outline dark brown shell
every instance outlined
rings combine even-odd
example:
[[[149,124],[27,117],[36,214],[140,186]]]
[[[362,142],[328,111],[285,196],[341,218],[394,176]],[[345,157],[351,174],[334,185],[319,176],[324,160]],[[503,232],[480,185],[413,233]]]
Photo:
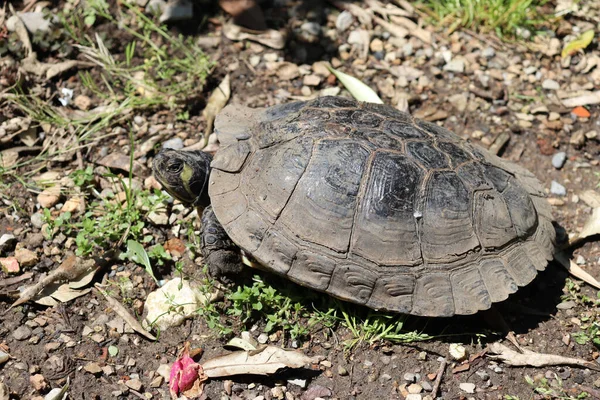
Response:
[[[519,287],[528,284],[553,256],[555,236],[550,209],[539,181],[528,171],[467,142],[448,130],[383,105],[363,104],[347,98],[325,97],[313,101],[292,103],[267,109],[252,109],[229,105],[217,118],[216,127],[222,147],[214,158],[209,191],[214,211],[233,241],[265,267],[300,284],[371,308],[427,316],[446,316],[475,313],[505,299]]]

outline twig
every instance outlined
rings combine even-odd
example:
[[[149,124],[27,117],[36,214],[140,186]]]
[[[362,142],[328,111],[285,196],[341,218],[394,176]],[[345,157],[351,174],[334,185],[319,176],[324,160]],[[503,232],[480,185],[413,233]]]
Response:
[[[440,366],[436,374],[436,378],[433,387],[432,391],[432,395],[435,399],[436,398],[438,393],[442,378],[447,365],[447,361],[444,357],[441,362]]]

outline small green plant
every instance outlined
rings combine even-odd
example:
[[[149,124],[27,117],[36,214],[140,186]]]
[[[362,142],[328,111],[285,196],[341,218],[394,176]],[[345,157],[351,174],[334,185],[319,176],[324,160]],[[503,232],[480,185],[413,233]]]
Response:
[[[536,29],[547,17],[540,14],[539,9],[548,0],[423,0],[421,7],[427,13],[441,26],[449,26],[448,31],[452,32],[461,27],[477,30],[483,32],[494,32],[500,37],[516,37],[519,33],[522,38],[527,39],[526,32]]]
[[[245,323],[259,319],[263,319],[267,322],[264,330],[267,334],[277,328],[281,329],[290,333],[292,339],[306,335],[309,330],[301,324],[301,317],[308,317],[308,312],[303,304],[279,293],[275,288],[266,284],[260,277],[254,276],[252,286],[239,286],[236,291],[230,294],[228,299],[232,301],[232,307],[228,310],[228,314],[241,318],[242,322]]]
[[[354,312],[347,310],[345,304],[342,308],[342,313],[345,325],[353,334],[353,338],[346,341],[345,346],[348,351],[360,343],[365,342],[369,344],[379,341],[385,340],[397,343],[408,343],[417,341],[430,340],[432,337],[426,334],[413,331],[403,331],[404,324],[408,316],[399,314],[384,314],[369,310],[366,315],[361,318]]]
[[[562,379],[558,375],[554,374],[554,379],[549,379],[542,377],[534,379],[526,375],[524,380],[533,388],[534,392],[543,396],[554,399],[565,400],[580,400],[589,398],[589,394],[586,392],[582,392],[575,397],[571,396],[564,391]]]

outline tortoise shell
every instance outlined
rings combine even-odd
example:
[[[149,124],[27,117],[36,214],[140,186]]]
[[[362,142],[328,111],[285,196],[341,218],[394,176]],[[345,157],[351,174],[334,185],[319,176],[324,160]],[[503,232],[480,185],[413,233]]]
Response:
[[[555,235],[551,210],[539,181],[527,170],[497,157],[437,125],[423,121],[384,105],[361,103],[346,98],[324,97],[312,101],[297,102],[261,110],[228,105],[216,119],[216,130],[221,146],[212,163],[209,192],[215,214],[233,241],[265,268],[299,284],[370,308],[426,316],[445,316],[470,314],[489,308],[532,281],[553,257]]]

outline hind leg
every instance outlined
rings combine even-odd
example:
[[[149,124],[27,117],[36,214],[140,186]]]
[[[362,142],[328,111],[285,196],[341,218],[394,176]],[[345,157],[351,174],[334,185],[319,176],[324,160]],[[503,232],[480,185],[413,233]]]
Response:
[[[209,273],[215,277],[228,279],[226,278],[240,274],[243,268],[240,250],[231,240],[223,227],[217,219],[210,205],[203,210],[201,221],[202,221],[201,236],[202,241],[201,250],[204,261],[208,266]]]

